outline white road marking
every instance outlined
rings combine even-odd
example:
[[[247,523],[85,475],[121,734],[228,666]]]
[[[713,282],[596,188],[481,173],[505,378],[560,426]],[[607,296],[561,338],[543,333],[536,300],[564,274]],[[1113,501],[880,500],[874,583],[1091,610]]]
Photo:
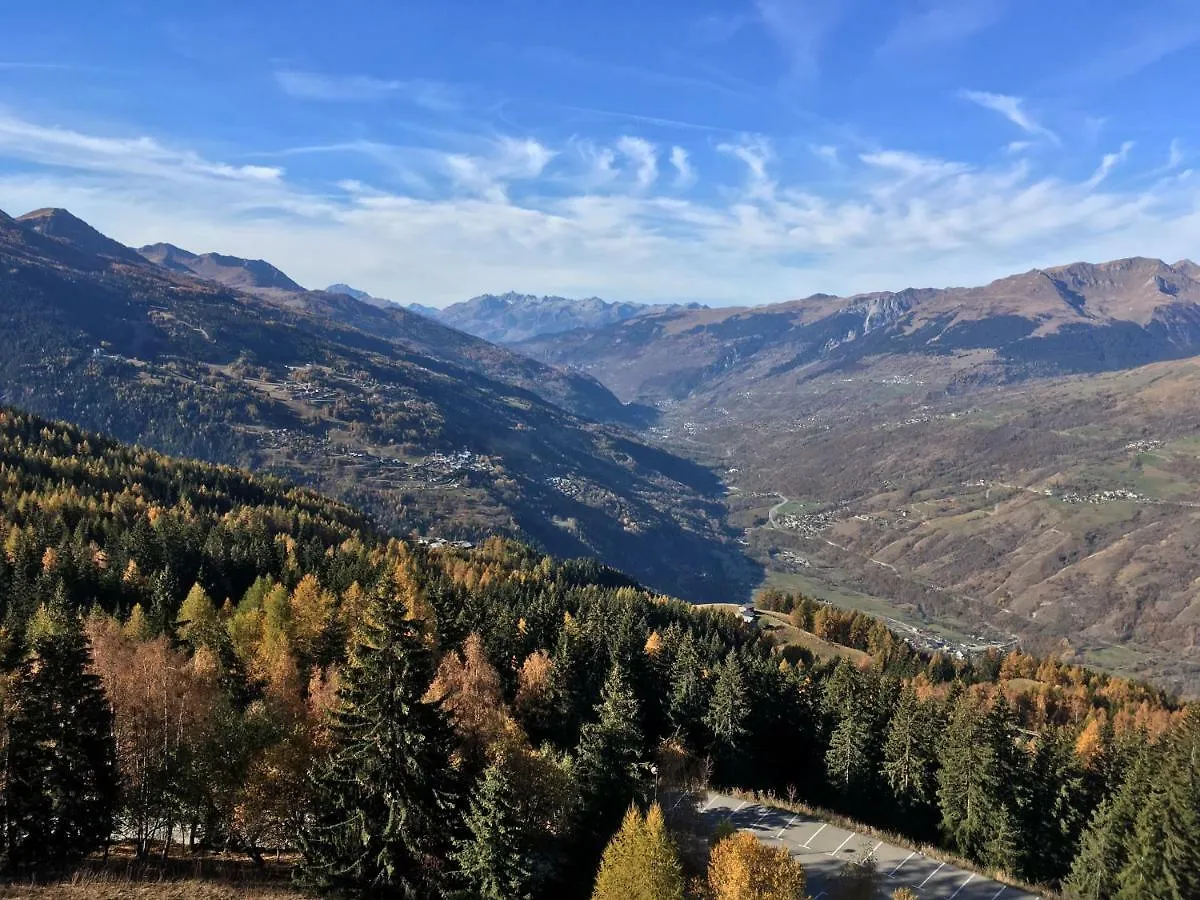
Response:
[[[799,814],[795,814],[792,818],[784,827],[780,829],[779,833],[776,835],[776,839],[780,839],[786,830],[792,826],[799,817]]]
[[[827,854],[831,856],[836,856],[838,852],[840,852],[845,845],[856,836],[853,832],[834,850]]]
[[[717,798],[714,796],[709,797],[705,804],[700,811],[701,813],[705,812],[712,806],[714,802]]]
[[[918,889],[923,888],[925,884],[941,871],[942,867],[943,869],[946,863],[942,862],[939,865],[919,886],[918,884]]]
[[[960,885],[950,897],[949,900],[951,900],[955,897],[975,878],[975,874],[970,874],[964,882]]]
[[[735,814],[741,810],[741,809],[747,805],[747,801],[743,801],[733,810],[733,814]]]
[[[823,831],[826,826],[827,828],[827,823],[820,826],[801,847],[808,849],[812,840]]]
[[[873,857],[882,845],[882,840],[875,845],[875,847],[869,852],[868,856]]]
[[[1001,895],[1007,888],[1007,886],[1002,886],[997,892],[990,900],[997,900]]]
[[[912,857],[916,855],[915,851],[909,853],[909,855],[896,866],[888,876],[889,878],[894,877],[901,867],[909,861]]]

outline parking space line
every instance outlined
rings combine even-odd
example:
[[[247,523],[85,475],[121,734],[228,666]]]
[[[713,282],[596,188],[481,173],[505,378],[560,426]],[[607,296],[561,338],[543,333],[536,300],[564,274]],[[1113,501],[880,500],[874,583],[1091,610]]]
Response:
[[[1002,886],[990,900],[997,900],[1004,892],[1007,888],[1007,886]]]
[[[967,878],[950,897],[949,900],[953,900],[975,877],[975,873],[971,873]]]
[[[838,852],[840,852],[845,845],[857,835],[852,832],[835,850],[828,853],[827,855],[836,856]]]
[[[742,808],[746,806],[748,801],[743,801],[734,809],[733,813],[735,814],[741,810]]]
[[[869,857],[874,857],[875,854],[879,849],[882,845],[883,841],[879,841],[875,846],[868,854]]]
[[[803,848],[808,849],[810,846],[812,840],[818,835],[826,828],[828,823],[824,823],[816,830],[802,846]]]
[[[942,868],[944,868],[945,864],[943,861],[937,868],[918,885],[918,889],[923,888],[925,884],[941,871]]]
[[[792,826],[799,817],[799,814],[794,814],[792,818],[784,827],[780,829],[779,833],[776,835],[776,839],[780,839],[786,830]]]
[[[909,853],[909,855],[896,866],[888,876],[889,878],[894,877],[901,867],[909,861],[912,857],[916,855],[915,851]]]

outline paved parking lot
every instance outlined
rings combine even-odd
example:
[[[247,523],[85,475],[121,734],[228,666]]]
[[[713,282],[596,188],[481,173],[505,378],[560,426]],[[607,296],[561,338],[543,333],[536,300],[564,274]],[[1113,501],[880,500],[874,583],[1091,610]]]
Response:
[[[738,828],[752,833],[767,842],[786,846],[805,868],[808,876],[808,893],[815,900],[824,900],[832,889],[832,882],[844,862],[869,853],[876,859],[882,882],[879,898],[890,898],[893,891],[901,887],[911,888],[924,900],[1038,900],[1037,896],[993,881],[980,874],[967,871],[816,819],[784,810],[750,803],[716,793],[709,793],[707,805],[702,807],[702,814],[713,829],[721,820],[728,819]]]

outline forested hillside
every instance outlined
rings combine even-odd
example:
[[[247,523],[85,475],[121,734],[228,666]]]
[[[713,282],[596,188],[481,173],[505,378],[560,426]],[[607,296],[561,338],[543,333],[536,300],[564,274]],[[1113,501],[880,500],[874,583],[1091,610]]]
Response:
[[[1075,898],[1186,898],[1200,891],[1200,860],[1192,846],[1200,800],[1200,716],[1152,688],[1016,652],[963,661],[919,655],[879,622],[782,593],[761,600],[827,641],[864,651],[862,665],[774,649],[770,632],[648,592],[619,573],[590,562],[552,560],[514,543],[494,539],[473,550],[419,548],[384,536],[350,508],[274,479],[163,456],[12,410],[0,410],[0,610],[3,622],[3,748],[0,776],[0,866],[24,879],[69,863],[116,837],[131,838],[141,853],[226,846],[256,857],[279,846],[301,850],[298,877],[313,890],[339,889],[363,896],[588,897],[603,849],[631,803],[682,797],[700,781],[795,796],[945,847],[990,868],[1049,885],[1063,880]],[[656,809],[626,826],[662,834]],[[720,843],[711,865],[720,867],[741,845]],[[675,813],[667,824],[681,842],[688,819]]]
[[[170,453],[273,472],[356,503],[390,532],[475,540],[497,533],[520,538],[562,555],[589,555],[620,564],[646,582],[692,599],[709,599],[732,584],[748,585],[755,574],[725,535],[718,479],[701,466],[648,445],[611,421],[640,421],[645,411],[623,406],[595,380],[551,368],[396,307],[386,311],[338,294],[290,293],[266,298],[153,264],[60,209],[25,220],[0,219],[0,400]]]

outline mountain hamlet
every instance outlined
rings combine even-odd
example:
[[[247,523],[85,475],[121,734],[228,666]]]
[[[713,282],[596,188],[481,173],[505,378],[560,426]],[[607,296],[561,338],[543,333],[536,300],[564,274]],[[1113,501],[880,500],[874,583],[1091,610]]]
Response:
[[[1200,265],[1138,258],[1033,270],[982,286],[816,297],[738,309],[486,294],[442,309],[400,306],[340,283],[309,291],[270,263],[158,243],[131,250],[60,208],[0,219],[0,871],[41,896],[114,872],[245,876],[268,896],[527,898],[1067,897],[1200,898],[1200,594]],[[783,836],[802,818],[808,851],[826,827],[850,835],[805,869]],[[748,821],[713,812],[717,789],[762,808]],[[876,854],[887,844],[904,862],[885,872]]]

